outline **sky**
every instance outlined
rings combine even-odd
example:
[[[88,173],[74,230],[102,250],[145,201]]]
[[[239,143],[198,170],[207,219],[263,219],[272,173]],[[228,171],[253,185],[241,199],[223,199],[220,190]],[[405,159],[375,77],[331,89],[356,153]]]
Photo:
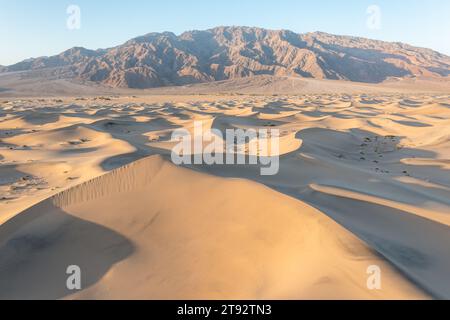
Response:
[[[218,26],[236,25],[261,27],[271,29],[287,29],[299,33],[319,31],[342,35],[358,36],[389,41],[399,41],[418,46],[431,48],[445,54],[450,55],[450,0],[314,0],[129,0],[0,0],[0,65],[9,65],[28,58],[53,55],[75,46],[82,46],[90,49],[107,48],[121,44],[130,39],[151,32],[171,31],[177,34],[190,30],[202,30]],[[80,9],[73,11],[68,9]]]

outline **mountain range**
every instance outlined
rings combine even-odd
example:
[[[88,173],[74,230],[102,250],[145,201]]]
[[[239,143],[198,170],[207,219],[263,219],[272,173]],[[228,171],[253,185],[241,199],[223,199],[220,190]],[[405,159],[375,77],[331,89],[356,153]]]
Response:
[[[177,36],[172,32],[152,33],[132,39],[121,45],[107,49],[91,50],[79,47],[75,47],[55,56],[28,59],[13,65],[0,68],[0,72],[27,72],[32,75],[50,74],[59,78],[91,81],[113,87],[138,88],[148,88],[199,83],[243,78],[260,75],[281,76],[342,80],[367,83],[379,83],[394,78],[416,78],[423,77],[440,79],[450,77],[450,57],[429,49],[420,48],[398,42],[394,43],[348,36],[340,36],[319,32],[299,34],[286,30],[272,30],[250,27],[219,27],[203,31],[189,31]]]

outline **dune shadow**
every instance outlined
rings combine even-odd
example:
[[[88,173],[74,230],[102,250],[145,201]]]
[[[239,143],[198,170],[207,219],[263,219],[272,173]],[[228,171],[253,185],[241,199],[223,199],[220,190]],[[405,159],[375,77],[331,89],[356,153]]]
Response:
[[[34,111],[33,112],[29,112],[29,113],[24,115],[22,118],[24,121],[32,125],[44,125],[58,122],[60,118],[60,114],[58,113],[47,113]]]
[[[3,138],[10,138],[30,133],[30,132],[24,129],[0,129],[0,139]],[[5,144],[4,142],[1,143]]]
[[[450,268],[449,250],[443,243],[450,241],[450,227],[428,219],[417,216],[404,211],[381,205],[348,198],[343,198],[318,192],[311,191],[300,196],[291,190],[278,190],[289,195],[297,197],[323,212],[363,240],[419,286],[436,298],[450,298],[450,280],[444,276]],[[435,235],[426,237],[426,240],[416,235]],[[410,233],[414,230],[414,234]]]
[[[100,148],[96,147],[93,147],[89,148],[84,148],[66,149],[58,151],[59,154],[63,155],[78,154],[82,154],[95,152]]]
[[[112,266],[130,256],[134,251],[134,245],[125,237],[103,226],[67,214],[64,210],[53,205],[50,199],[27,210],[0,226],[0,299],[26,299],[51,300],[63,298],[75,292],[67,290],[66,283],[69,276],[66,272],[69,265],[75,265],[81,268],[81,287],[85,289],[95,284],[109,271]]]
[[[405,126],[416,127],[432,127],[432,125],[415,121],[396,120],[392,120],[395,122]]]

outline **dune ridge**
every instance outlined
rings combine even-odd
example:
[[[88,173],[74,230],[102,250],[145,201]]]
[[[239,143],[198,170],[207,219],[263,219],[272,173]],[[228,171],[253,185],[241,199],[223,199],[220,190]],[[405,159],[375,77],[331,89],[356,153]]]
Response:
[[[135,189],[142,188],[152,181],[154,177],[159,171],[163,164],[162,160],[150,162],[146,159],[142,159],[114,170],[113,171],[88,181],[64,191],[52,197],[52,201],[55,206],[62,208],[75,204],[92,201],[107,196],[129,192]]]

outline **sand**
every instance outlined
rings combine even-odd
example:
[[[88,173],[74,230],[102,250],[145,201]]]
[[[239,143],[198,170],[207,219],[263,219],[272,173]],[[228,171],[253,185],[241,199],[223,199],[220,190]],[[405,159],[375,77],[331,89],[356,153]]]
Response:
[[[332,93],[265,96],[246,95],[130,96],[39,98],[3,98],[0,109],[0,274],[0,298],[51,299],[413,299],[450,298],[450,281],[447,276],[450,265],[450,217],[450,95],[442,93]],[[192,129],[193,121],[202,120],[206,129],[251,128],[278,128],[282,135],[279,173],[274,176],[260,176],[260,166],[176,166],[170,162],[171,134],[177,128]],[[78,264],[83,272],[82,291],[69,292],[65,285],[67,265]],[[381,290],[368,290],[367,285],[367,267],[377,265],[382,271]]]

